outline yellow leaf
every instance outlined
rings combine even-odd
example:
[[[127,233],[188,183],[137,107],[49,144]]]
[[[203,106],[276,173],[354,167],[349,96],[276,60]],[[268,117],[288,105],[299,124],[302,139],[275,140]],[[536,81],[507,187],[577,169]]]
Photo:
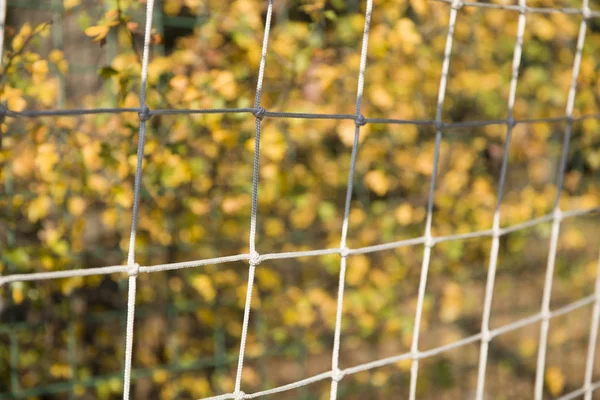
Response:
[[[381,196],[385,195],[388,191],[390,187],[390,183],[388,178],[383,171],[379,170],[374,170],[369,172],[365,175],[364,180],[368,188],[370,189],[378,195]]]
[[[5,90],[5,94],[9,109],[13,111],[23,111],[27,104],[25,100],[22,96],[22,90],[13,88],[9,87],[11,86],[6,86]]]
[[[184,0],[185,5],[192,10],[196,10],[197,9],[202,5],[202,0]]]
[[[66,74],[68,71],[68,62],[65,60],[63,60],[58,63],[58,67],[59,71],[63,74]]]
[[[281,286],[281,279],[276,272],[269,268],[261,268],[256,271],[256,275],[259,285],[262,289],[266,289],[268,290],[277,288]]]
[[[17,52],[21,50],[25,42],[25,40],[23,36],[19,34],[14,37],[12,41],[12,48],[14,52]]]
[[[398,223],[404,226],[405,226],[411,223],[413,214],[413,209],[411,205],[406,203],[401,205],[395,210],[395,216]]]
[[[93,26],[86,29],[85,32],[86,35],[94,38],[94,41],[99,41],[103,39],[107,36],[108,33],[110,28],[107,26],[101,25],[97,25],[99,26]]]
[[[187,88],[188,84],[188,78],[184,76],[180,75],[177,75],[170,80],[170,85],[175,89],[180,91],[184,91]]]
[[[316,212],[314,204],[305,204],[296,210],[291,216],[291,221],[294,227],[300,229],[305,229],[309,227],[314,221],[316,216]]]
[[[162,369],[157,369],[159,370],[154,371],[152,377],[152,378],[155,383],[162,384],[167,381],[168,377],[169,379],[169,374],[166,370]]]
[[[49,71],[47,61],[45,60],[38,60],[32,64],[32,70],[33,74],[36,74],[44,76],[47,75],[48,71]]]
[[[70,378],[71,374],[71,369],[69,365],[60,363],[56,363],[51,365],[50,369],[50,373],[53,377],[58,378]]]
[[[38,153],[35,159],[35,163],[38,170],[41,175],[46,177],[52,174],[56,165],[59,160],[59,156],[57,153],[55,145],[50,143],[46,143],[38,146]]]
[[[549,19],[542,18],[532,20],[534,21],[532,28],[536,35],[540,37],[543,40],[548,41],[553,39],[557,30],[555,28],[553,24]]]
[[[20,35],[24,37],[27,37],[31,35],[33,31],[31,25],[28,23],[24,23],[19,32],[19,36]]]
[[[353,146],[356,128],[354,121],[344,120],[337,125],[337,130],[338,136],[343,144],[346,146],[351,147]]]
[[[369,91],[369,96],[373,104],[380,108],[385,109],[390,109],[394,106],[394,102],[393,98],[386,89],[386,88],[380,85],[374,85]]]
[[[440,319],[444,322],[453,322],[459,317],[463,307],[463,296],[461,288],[458,284],[451,282],[444,287],[439,314],[440,314]]]
[[[21,285],[17,285],[13,286],[12,294],[13,302],[18,305],[21,304],[24,299],[24,297],[23,290]]]
[[[242,194],[235,197],[228,197],[224,199],[221,205],[223,211],[227,214],[232,214],[238,212],[242,209],[248,206],[250,200],[249,196],[245,194]]]
[[[519,344],[519,352],[521,356],[526,358],[530,357],[536,352],[537,348],[537,344],[536,340],[530,337],[525,337],[527,338],[522,339]]]
[[[35,222],[43,218],[48,214],[52,204],[50,197],[43,195],[38,197],[31,201],[28,207],[28,218],[31,222]]]
[[[108,28],[113,27],[119,25],[120,23],[119,18],[118,20],[117,15],[112,15],[107,19],[106,24],[106,26],[110,27]],[[116,10],[112,10],[115,11],[116,14]],[[107,14],[108,16],[108,13]]]
[[[67,11],[81,4],[81,0],[64,0],[63,2],[63,6],[66,11]]]
[[[371,380],[372,384],[377,387],[381,387],[386,384],[389,378],[390,378],[390,374],[389,373],[378,370],[376,370],[373,374]]]
[[[88,177],[88,187],[92,190],[101,194],[105,194],[109,190],[111,186],[105,177],[99,174],[95,174]],[[127,208],[130,206],[130,202],[126,202],[128,203],[123,206]]]
[[[166,15],[173,16],[178,15],[180,11],[182,7],[182,5],[181,0],[166,0],[164,3],[163,8]]]
[[[586,244],[586,238],[584,234],[580,228],[571,227],[571,228],[565,230],[565,232],[561,235],[563,244],[567,249],[574,250],[583,249]]]
[[[269,237],[277,237],[283,234],[285,230],[285,227],[282,221],[278,219],[274,218],[268,218],[264,223],[264,227],[266,235]]]
[[[201,274],[192,278],[191,284],[208,302],[212,302],[216,296],[216,291],[210,278],[206,275]]]
[[[82,385],[78,384],[76,384],[75,386],[74,384],[73,390],[74,394],[78,397],[80,397],[84,395],[86,391],[86,387]]]
[[[42,23],[37,26],[36,27],[34,33],[33,31],[34,36],[35,34],[39,34],[41,37],[46,38],[50,34],[51,26],[49,23]]]
[[[399,368],[399,369],[405,372],[411,371],[410,370],[412,364],[412,360],[410,359],[404,359],[406,360],[402,360],[394,364]]]
[[[80,216],[85,210],[86,206],[86,202],[82,197],[76,196],[78,197],[73,197],[68,200],[68,209],[70,213],[74,216]]]
[[[553,396],[557,396],[563,391],[565,384],[565,377],[560,368],[556,367],[551,367],[546,370],[545,377],[545,381],[549,391]]]
[[[216,72],[212,82],[212,88],[221,94],[224,98],[228,100],[232,100],[236,98],[237,94],[237,85],[235,81],[235,77],[231,71],[219,71]]]
[[[54,63],[57,64],[64,59],[64,52],[58,49],[53,49],[48,56],[49,60]]]
[[[260,377],[256,371],[254,369],[250,367],[246,367],[243,371],[242,376],[242,381],[246,384],[252,386],[253,386],[257,385],[260,381]]]
[[[368,258],[364,255],[358,255],[350,258],[349,262],[349,266],[347,274],[347,283],[350,285],[357,286],[363,282],[366,274],[369,269],[369,262]]]

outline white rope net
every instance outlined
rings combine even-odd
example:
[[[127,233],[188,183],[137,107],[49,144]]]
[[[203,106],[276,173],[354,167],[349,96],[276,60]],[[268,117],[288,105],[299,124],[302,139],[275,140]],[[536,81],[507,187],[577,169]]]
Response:
[[[62,116],[106,113],[138,112],[140,121],[134,189],[134,197],[127,264],[84,269],[0,276],[0,286],[13,282],[47,280],[74,277],[126,273],[129,277],[126,330],[123,400],[128,400],[130,396],[137,276],[141,274],[241,261],[250,263],[236,378],[233,392],[207,398],[212,400],[231,399],[252,399],[281,393],[321,381],[331,380],[330,400],[338,399],[338,387],[344,377],[411,359],[409,398],[415,400],[420,360],[479,342],[480,348],[475,399],[485,399],[486,369],[490,342],[497,337],[532,324],[541,323],[537,362],[534,399],[543,399],[544,377],[550,320],[593,304],[585,371],[585,381],[580,388],[565,395],[560,399],[572,399],[582,396],[589,400],[596,389],[600,388],[600,381],[592,382],[593,369],[600,316],[600,259],[594,294],[553,310],[550,306],[558,239],[562,221],[600,211],[596,208],[562,211],[559,206],[570,143],[572,126],[575,121],[599,117],[591,114],[576,118],[573,114],[577,83],[589,19],[600,17],[600,11],[591,11],[586,0],[581,8],[533,8],[527,6],[526,0],[519,0],[518,5],[503,5],[455,0],[438,0],[450,4],[449,20],[437,101],[436,118],[432,121],[410,121],[379,118],[366,118],[361,111],[373,0],[367,0],[361,51],[355,115],[270,112],[261,107],[261,96],[273,9],[273,0],[267,0],[266,19],[254,106],[246,109],[150,110],[145,104],[154,5],[154,0],[147,0],[141,76],[140,108],[48,110],[42,111],[28,110],[18,112],[3,108],[3,116],[16,117]],[[135,244],[147,120],[156,114],[204,114],[229,112],[253,113],[256,122],[249,243],[249,253],[184,262],[152,265],[137,265]],[[304,251],[259,254],[256,249],[257,212],[261,127],[263,118],[348,119],[355,121],[355,127],[339,247]],[[333,255],[340,255],[339,281],[331,368],[326,372],[275,388],[253,393],[244,393],[241,388],[255,271],[262,261]],[[347,243],[349,219],[361,127],[369,123],[410,124],[428,125],[436,128],[432,178],[429,189],[425,229],[421,237],[358,248],[348,248]],[[424,246],[411,348],[409,352],[341,369],[339,361],[347,258],[353,255],[364,254],[417,245]],[[442,122],[442,116],[457,16],[464,7],[499,9],[518,14],[518,27],[514,46],[507,115],[505,120],[452,123]],[[497,192],[497,202],[490,229],[444,236],[432,236],[433,204],[443,130],[453,127],[485,126],[491,124],[505,124],[506,138]],[[432,249],[437,243],[481,237],[492,238],[480,332],[449,344],[421,352],[419,338]],[[560,13],[581,16],[581,20],[564,116],[516,121],[513,117],[527,14],[542,14]],[[500,227],[500,212],[507,172],[512,130],[518,124],[564,121],[566,127],[560,160],[556,196],[552,213],[508,227]],[[541,307],[538,313],[490,330],[490,318],[501,237],[548,222],[552,223]],[[6,3],[1,0],[0,26],[3,31]]]

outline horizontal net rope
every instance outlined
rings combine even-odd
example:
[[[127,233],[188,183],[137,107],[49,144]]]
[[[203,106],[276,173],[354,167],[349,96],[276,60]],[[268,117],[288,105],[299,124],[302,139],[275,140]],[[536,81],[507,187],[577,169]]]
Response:
[[[563,211],[559,206],[564,178],[573,122],[600,118],[600,113],[574,116],[574,104],[577,91],[577,82],[589,19],[600,17],[600,11],[590,10],[587,0],[583,0],[582,8],[543,8],[529,7],[525,0],[519,0],[519,5],[504,5],[456,0],[435,0],[450,5],[448,27],[437,100],[435,120],[410,120],[366,117],[360,112],[365,81],[372,0],[366,0],[356,100],[356,114],[323,114],[268,111],[261,106],[261,96],[274,0],[266,0],[266,15],[254,106],[247,108],[183,109],[148,109],[146,99],[154,0],[146,1],[139,108],[112,108],[15,111],[0,107],[0,117],[17,118],[65,117],[104,114],[137,113],[140,121],[138,137],[136,166],[133,187],[132,218],[126,264],[72,270],[4,275],[0,277],[0,286],[11,283],[124,273],[129,275],[126,320],[125,357],[123,375],[123,400],[129,400],[131,383],[135,368],[132,364],[137,276],[141,273],[148,273],[244,261],[250,263],[234,388],[233,392],[206,398],[210,400],[230,399],[239,400],[277,394],[325,380],[331,380],[330,400],[338,399],[338,387],[343,377],[411,359],[409,398],[416,399],[420,360],[479,342],[480,348],[477,379],[476,400],[484,399],[485,377],[489,343],[496,337],[536,323],[541,324],[534,398],[542,399],[549,320],[588,306],[593,306],[583,387],[564,395],[560,399],[571,399],[582,395],[589,400],[594,390],[600,388],[600,382],[593,382],[593,368],[600,315],[600,257],[598,263],[594,294],[552,310],[550,305],[558,238],[562,221],[600,212],[600,207]],[[250,214],[249,253],[182,262],[151,265],[140,265],[135,262],[135,247],[147,121],[155,115],[229,114],[245,113],[254,115],[256,125],[254,147]],[[261,124],[264,118],[352,120],[356,125],[351,153],[339,247],[299,251],[259,254],[256,249]],[[263,261],[328,255],[340,255],[340,269],[330,370],[298,381],[255,393],[245,393],[242,389],[242,378],[255,272]],[[430,126],[435,128],[435,144],[432,175],[428,194],[424,236],[351,249],[346,245],[361,127],[368,123]],[[348,257],[417,245],[424,245],[412,341],[410,351],[346,368],[339,367],[346,264]],[[519,13],[519,19],[514,49],[507,119],[455,122],[444,122],[442,115],[451,60],[454,30],[458,14],[463,7],[504,10]],[[490,229],[443,236],[432,236],[434,198],[442,137],[444,130],[505,124],[506,138],[497,193],[497,201]],[[426,350],[419,350],[419,337],[432,249],[438,243],[480,237],[492,238],[480,332],[445,345]],[[565,115],[545,118],[514,120],[513,115],[527,14],[558,14],[582,16],[577,42]],[[505,228],[500,225],[500,208],[504,192],[512,130],[518,124],[567,122],[558,169],[554,212]],[[503,236],[537,226],[552,221],[552,227],[540,313],[491,329],[489,324],[500,240]],[[6,0],[0,0],[0,30],[4,38],[4,20],[6,13]],[[0,41],[0,54],[4,45]]]
[[[15,118],[62,117],[104,114],[143,113],[149,117],[157,115],[230,114],[246,113],[250,114],[263,113],[263,118],[327,120],[327,119],[356,121],[356,116],[351,114],[302,113],[269,111],[262,108],[234,108],[212,109],[160,109],[120,108],[72,109],[12,111],[0,105],[0,116]],[[442,129],[453,129],[471,127],[478,127],[494,125],[511,125],[548,123],[568,121],[577,122],[592,119],[600,119],[600,113],[577,116],[563,116],[542,118],[478,120],[459,122],[448,122],[432,120],[373,118],[364,117],[362,122],[376,124],[430,126]],[[9,132],[4,136],[12,136]]]
[[[355,255],[364,254],[410,246],[428,244],[433,247],[438,243],[457,240],[484,237],[494,237],[494,231],[490,229],[480,231],[443,236],[432,236],[428,238],[423,236],[404,240],[357,248],[333,248],[302,251],[258,254],[257,260],[259,264],[264,261],[339,254]],[[130,273],[129,266],[125,264],[94,268],[45,272],[41,273],[32,272],[20,274],[0,275],[0,286],[8,283],[44,280],[60,279],[79,276],[85,276],[106,275],[120,273]],[[138,265],[136,269],[137,273],[148,273],[228,263],[239,261],[250,261],[251,255],[247,253],[234,255],[182,262],[151,265]],[[500,237],[552,221],[554,217],[553,213],[500,229],[495,233]],[[600,213],[600,206],[594,208],[564,211],[561,215],[562,220]]]

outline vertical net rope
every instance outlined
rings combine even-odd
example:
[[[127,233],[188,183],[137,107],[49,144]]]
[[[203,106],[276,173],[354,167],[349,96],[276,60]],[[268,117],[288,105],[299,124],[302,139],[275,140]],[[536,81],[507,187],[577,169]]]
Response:
[[[434,244],[431,234],[434,195],[435,191],[439,160],[442,132],[441,124],[443,107],[445,96],[451,56],[453,39],[458,10],[462,7],[461,0],[452,2],[450,12],[448,30],[446,41],[437,101],[435,146],[432,172],[427,207],[425,234],[424,233],[425,243],[420,279],[413,332],[413,338],[411,347],[412,359],[410,379],[410,387],[409,398],[412,400],[416,399],[416,391],[418,375],[419,360],[420,356],[418,347],[425,293],[432,248]]]
[[[354,178],[360,133],[360,129],[365,123],[365,118],[361,113],[361,109],[364,87],[364,82],[370,25],[372,9],[372,0],[367,0],[359,70],[356,101],[356,109],[355,132],[353,142],[349,171],[340,242],[341,255],[335,328],[334,333],[334,339],[332,355],[332,377],[330,396],[330,400],[335,400],[337,397],[338,387],[339,383],[343,377],[343,373],[339,368],[339,357],[341,337],[343,304],[344,296],[345,278],[348,253],[346,243],[347,239],[353,189]]]
[[[484,306],[481,329],[482,336],[480,348],[480,354],[476,393],[476,400],[482,400],[484,395],[485,379],[490,338],[489,331],[490,333],[489,325],[496,273],[500,243],[500,208],[504,192],[508,162],[509,151],[514,125],[513,111],[516,95],[519,72],[521,61],[523,41],[526,23],[526,16],[525,12],[526,0],[519,0],[519,4],[523,9],[519,16],[517,31],[517,35],[513,55],[512,72],[510,84],[510,89],[508,101],[508,114],[507,131],[497,193],[497,201],[493,219],[493,223],[492,230],[493,234],[485,292]]]
[[[572,118],[577,88],[577,84],[581,63],[583,49],[585,41],[587,26],[587,18],[589,13],[588,0],[583,0],[582,11],[583,17],[581,21],[578,37],[572,72],[572,77],[567,99],[566,112],[566,129],[562,146],[562,152],[559,167],[556,198],[554,204],[552,227],[549,250],[543,293],[541,309],[542,320],[541,325],[536,373],[535,388],[535,400],[542,400],[543,394],[544,376],[548,334],[550,319],[549,317],[552,286],[562,214],[560,207],[560,200],[563,188],[565,174],[573,123]]]
[[[252,183],[251,215],[249,239],[249,247],[250,253],[249,264],[249,272],[241,336],[239,356],[234,393],[236,399],[243,399],[245,394],[241,390],[241,384],[245,351],[250,313],[253,287],[256,266],[260,263],[260,257],[256,249],[257,204],[258,198],[258,187],[259,171],[261,122],[264,117],[264,110],[260,106],[261,96],[269,37],[273,5],[272,0],[268,0],[267,13],[259,69],[254,105],[256,110],[254,114],[256,127],[254,155]]]
[[[564,400],[580,397],[590,400],[594,391],[600,387],[600,381],[593,382],[593,371],[600,320],[600,255],[598,261],[594,293],[559,308],[550,309],[552,285],[561,221],[600,212],[600,207],[564,211],[559,208],[574,121],[600,118],[600,113],[573,117],[578,79],[589,19],[600,17],[600,12],[590,10],[588,0],[583,0],[582,8],[536,8],[527,6],[526,0],[519,0],[518,5],[504,5],[456,0],[437,0],[450,5],[448,26],[434,120],[407,120],[384,118],[367,118],[361,112],[373,1],[366,0],[355,114],[321,114],[267,111],[260,104],[273,10],[273,0],[266,0],[266,14],[254,106],[250,108],[194,109],[149,109],[146,105],[146,88],[154,7],[154,0],[146,0],[144,40],[138,108],[63,109],[14,111],[4,107],[0,108],[1,117],[28,118],[127,113],[137,113],[140,120],[134,183],[131,226],[126,264],[73,270],[0,275],[0,286],[17,282],[49,280],[73,277],[124,274],[128,275],[128,293],[123,380],[123,400],[129,400],[132,377],[132,361],[137,278],[139,274],[242,261],[249,262],[249,270],[234,391],[208,398],[212,400],[242,400],[277,394],[325,380],[331,380],[330,400],[339,398],[339,387],[345,376],[378,368],[405,360],[410,360],[409,398],[416,399],[420,360],[479,342],[480,348],[475,399],[484,400],[486,373],[490,342],[499,336],[536,323],[541,325],[533,398],[540,400],[543,396],[549,324],[551,319],[568,314],[584,307],[592,307],[583,386],[559,398]],[[248,253],[228,255],[207,259],[142,266],[135,262],[135,247],[147,121],[154,115],[229,114],[233,113],[254,116],[256,125],[253,161],[250,225]],[[261,136],[261,124],[264,118],[321,120],[325,119],[350,120],[356,124],[351,153],[339,247],[290,252],[259,254],[256,247],[258,188]],[[255,272],[262,261],[322,256],[336,253],[340,258],[339,279],[333,338],[331,367],[328,371],[285,385],[253,393],[245,393],[242,389],[242,378]],[[432,173],[427,202],[425,230],[423,236],[358,248],[348,248],[347,243],[353,188],[361,127],[368,123],[405,124],[434,127],[436,131]],[[408,352],[344,368],[340,367],[340,351],[346,267],[348,258],[353,255],[366,254],[416,245],[424,245],[411,347]],[[466,6],[518,13],[517,33],[513,53],[507,118],[502,120],[458,122],[444,121],[442,113],[446,92],[455,27],[459,11]],[[443,236],[432,236],[434,199],[443,130],[491,125],[506,125],[506,136],[497,192],[497,199],[490,229]],[[419,349],[419,340],[432,248],[438,243],[471,238],[492,238],[484,297],[481,329],[478,333],[442,346],[423,351]],[[559,13],[581,17],[565,115],[555,117],[515,120],[513,114],[522,55],[527,14],[546,14]],[[518,124],[565,121],[566,125],[558,168],[557,189],[553,212],[512,226],[501,227],[500,213],[509,162],[509,151],[513,130]],[[490,319],[500,242],[503,236],[549,222],[552,226],[540,312],[490,330]],[[7,0],[0,0],[0,54],[2,54]],[[16,336],[11,333],[11,365],[16,366]],[[18,385],[17,378],[12,374],[13,392]]]
[[[123,400],[129,400],[134,329],[135,309],[137,277],[139,270],[139,265],[135,263],[135,249],[136,231],[138,218],[144,153],[144,149],[146,134],[146,122],[149,118],[148,112],[149,110],[146,104],[146,89],[148,74],[148,68],[152,25],[154,5],[154,0],[148,0],[146,6],[146,17],[145,22],[144,45],[143,50],[139,100],[140,104],[139,119],[139,128],[136,169],[134,181],[134,196],[128,255],[127,260],[127,273],[129,274],[127,312],[126,332]]]

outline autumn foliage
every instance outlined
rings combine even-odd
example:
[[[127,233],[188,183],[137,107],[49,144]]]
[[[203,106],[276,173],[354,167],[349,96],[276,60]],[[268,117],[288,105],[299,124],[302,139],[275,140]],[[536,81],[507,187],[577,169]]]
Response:
[[[1,275],[123,264],[128,246],[139,119],[135,113],[4,119],[0,157],[0,271]],[[135,259],[143,266],[247,253],[256,119],[249,112],[207,115],[154,115],[148,123]],[[52,394],[31,394],[31,398],[66,398],[71,390],[77,398],[118,398],[122,390],[123,328],[127,278],[118,275],[8,284],[0,288],[0,398],[17,384],[21,391],[67,384]],[[198,398],[232,391],[249,266],[245,262],[139,275],[134,357],[134,398]],[[100,13],[90,1],[64,0],[62,12],[65,17],[79,15],[78,39],[105,61],[92,64],[93,91],[69,83],[79,56],[52,47],[55,24],[8,23],[0,84],[0,101],[13,111],[66,108],[139,107],[141,42],[144,1],[108,1]],[[266,118],[262,121],[257,250],[266,253],[338,247],[355,121]],[[267,2],[255,0],[165,0],[161,2],[164,18],[196,18],[195,28],[175,34],[154,26],[148,78],[147,105],[152,109],[244,108],[253,106]],[[330,370],[340,255],[263,262],[257,270],[243,384],[246,393],[269,388]],[[365,4],[361,1],[275,0],[261,105],[269,111],[354,114]],[[370,123],[362,127],[347,246],[354,248],[422,236],[424,229],[434,149],[435,126]],[[450,6],[423,0],[374,1],[362,109],[365,117],[434,120]],[[343,319],[341,364],[346,367],[410,350],[423,245],[349,257]],[[505,120],[518,16],[516,12],[463,7],[458,16],[443,118],[445,122]],[[431,232],[436,236],[491,229],[506,133],[506,123],[444,129]],[[421,345],[424,351],[479,332],[491,237],[443,242],[434,247],[425,301]],[[516,120],[564,116],[581,15],[529,14],[527,20],[514,114]],[[510,226],[550,213],[554,207],[558,167],[567,120],[517,124],[513,130],[505,192],[500,210],[502,226]],[[496,327],[539,312],[551,222],[502,237],[491,324]],[[552,307],[559,307],[593,292],[598,260],[598,214],[565,221],[560,234]],[[490,353],[487,390],[492,398],[531,398],[539,324],[497,338]],[[600,126],[597,117],[574,121],[561,203],[562,211],[600,207]],[[551,322],[546,391],[552,397],[581,387],[591,306]],[[418,390],[422,398],[467,398],[475,389],[479,344],[422,361]],[[405,398],[408,388],[410,361],[348,377],[340,389],[347,399]],[[577,87],[574,116],[597,114],[600,100],[600,20],[590,20]],[[287,398],[319,399],[328,394],[328,381],[289,392]],[[527,3],[533,7],[581,6],[578,1],[535,0]]]

